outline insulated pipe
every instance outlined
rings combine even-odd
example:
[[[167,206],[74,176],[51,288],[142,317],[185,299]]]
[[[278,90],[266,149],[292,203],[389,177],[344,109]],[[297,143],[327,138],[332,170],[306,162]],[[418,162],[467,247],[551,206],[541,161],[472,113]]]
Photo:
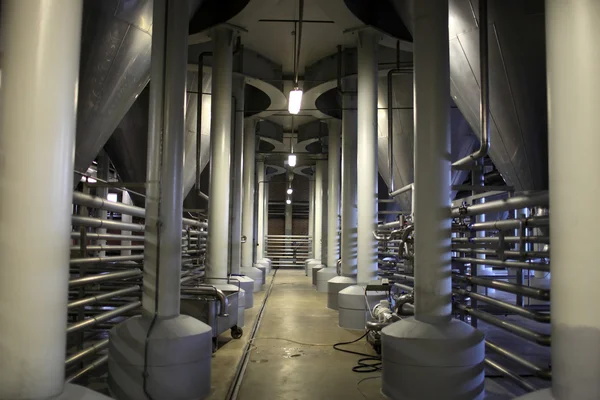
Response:
[[[323,160],[317,160],[316,163],[315,182],[314,187],[315,194],[314,203],[314,240],[313,247],[315,259],[323,261],[322,258],[322,237],[323,229],[322,231],[323,219],[323,183],[325,173],[324,169],[325,165]]]
[[[357,157],[357,128],[356,95],[344,87],[344,92],[342,96],[343,109],[342,114],[342,160],[341,173],[342,177],[341,182],[341,270],[342,276],[349,277],[356,277],[357,269],[356,249],[357,241],[357,165],[356,161]]]
[[[65,331],[69,268],[70,200],[73,180],[75,125],[82,13],[82,1],[30,0],[11,0],[2,2],[2,46],[3,50],[0,131],[0,205],[0,321],[0,399],[42,399],[58,397],[63,391],[66,340]]]
[[[258,161],[256,165],[257,182],[258,188],[256,200],[257,204],[257,214],[256,223],[257,229],[256,246],[256,261],[263,259],[265,253],[264,242],[265,238],[264,225],[264,208],[265,204],[264,200],[265,194],[265,165],[264,161]]]
[[[341,154],[340,141],[340,131],[341,125],[339,120],[334,119],[329,121],[328,164],[328,209],[327,216],[328,220],[327,229],[327,267],[334,268],[336,267],[340,252],[339,238],[338,234],[340,223],[340,158]]]
[[[256,120],[250,119],[245,122],[244,132],[243,171],[243,193],[244,193],[242,205],[242,235],[246,239],[241,243],[242,253],[241,266],[245,268],[253,267],[254,237],[254,208],[255,186],[255,152],[256,144],[255,140]]]
[[[149,116],[148,157],[146,195],[146,211],[143,288],[142,301],[144,314],[167,318],[179,316],[180,302],[181,242],[183,201],[183,153],[184,145],[186,80],[187,74],[187,24],[182,24],[188,13],[187,5],[170,1],[165,18],[154,18],[152,42],[151,77]]]
[[[490,114],[489,91],[489,68],[488,45],[488,21],[487,0],[478,0],[479,24],[480,80],[480,148],[471,154],[453,163],[453,166],[458,166],[467,165],[474,161],[481,159],[488,154],[490,146]]]
[[[208,206],[208,220],[214,222],[209,229],[207,241],[206,276],[210,278],[221,279],[227,278],[228,268],[229,219],[230,211],[230,165],[232,109],[232,73],[233,51],[233,31],[225,27],[219,27],[213,30],[213,40],[214,44],[213,57],[212,93],[211,114],[211,157],[210,180],[210,200]]]
[[[600,187],[597,183],[596,171],[600,168],[600,159],[597,153],[600,143],[597,126],[600,97],[600,77],[596,71],[600,61],[600,49],[597,38],[600,34],[600,2],[593,0],[546,0],[546,42],[548,97],[549,158],[550,201],[552,206],[550,217],[551,224],[552,294],[552,374],[553,378],[552,395],[556,400],[600,398],[600,364],[596,350],[600,336],[600,320],[596,317],[600,294],[597,284],[600,280],[597,251],[597,228],[600,223],[600,211],[597,205]],[[579,188],[575,196],[570,188]]]
[[[358,32],[358,74],[357,78],[358,100],[358,117],[357,163],[360,167],[360,173],[357,178],[358,194],[357,259],[358,270],[357,281],[361,285],[377,278],[377,243],[372,234],[376,229],[378,217],[378,155],[377,140],[378,136],[377,125],[378,73],[377,58],[377,49],[380,35],[374,30],[368,29]]]
[[[451,152],[449,128],[449,100],[450,86],[449,82],[448,7],[436,6],[430,1],[420,7],[414,20],[414,33],[415,43],[413,56],[414,72],[415,134],[414,132],[415,152],[414,212],[415,218],[415,317],[418,321],[435,324],[450,321],[452,308],[451,299],[452,286],[450,241],[451,237],[451,220],[449,214],[450,200],[450,181],[451,167],[448,156]]]
[[[242,241],[242,200],[244,196],[242,180],[243,180],[243,169],[245,165],[243,160],[244,144],[244,110],[245,106],[244,97],[245,82],[243,77],[237,77],[234,82],[233,89],[233,95],[235,99],[236,110],[234,110],[235,128],[233,144],[233,167],[231,184],[233,191],[230,197],[232,203],[230,220],[231,228],[231,234],[230,245],[231,249],[230,260],[230,273],[235,274],[239,274],[241,265]]]

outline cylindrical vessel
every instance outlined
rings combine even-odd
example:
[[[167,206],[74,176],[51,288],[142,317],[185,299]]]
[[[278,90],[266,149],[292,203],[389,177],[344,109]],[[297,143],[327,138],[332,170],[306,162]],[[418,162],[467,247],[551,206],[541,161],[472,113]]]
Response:
[[[357,280],[360,285],[377,278],[378,260],[377,246],[378,244],[373,235],[377,225],[378,209],[378,186],[377,119],[377,101],[378,91],[377,80],[378,76],[377,53],[379,34],[375,30],[366,29],[358,33],[358,74],[357,78],[358,98],[358,112],[357,163],[360,167],[361,171],[357,178],[357,184],[359,188],[357,201],[358,211],[357,242],[357,257],[358,269]]]
[[[245,238],[245,242],[242,243],[242,258],[241,263],[242,267],[253,267],[254,241],[254,207],[255,185],[255,138],[256,120],[250,119],[245,122],[244,134],[243,171],[243,194],[244,192],[242,207],[242,234]]]
[[[339,257],[339,234],[338,236],[340,216],[339,214],[340,190],[340,155],[341,151],[340,144],[340,120],[332,119],[329,123],[328,156],[328,208],[327,219],[328,217],[327,232],[328,237],[327,244],[327,267],[335,268]]]
[[[243,178],[243,169],[245,165],[243,158],[244,146],[244,96],[245,82],[243,77],[237,77],[234,81],[233,93],[235,100],[235,108],[234,112],[235,126],[235,134],[233,142],[233,165],[231,185],[234,190],[230,194],[230,198],[232,203],[230,221],[231,221],[230,270],[231,274],[239,274],[241,265],[242,241],[242,200],[245,195],[242,182]]]
[[[2,44],[3,52],[0,131],[0,258],[0,371],[0,399],[33,399],[56,397],[63,391],[67,316],[67,298],[69,274],[69,244],[73,174],[77,84],[78,80],[82,9],[82,0],[64,1],[41,0],[23,1],[11,0],[2,3]]]
[[[223,279],[227,278],[228,268],[228,256],[229,224],[218,222],[229,221],[230,209],[230,178],[232,103],[232,93],[233,31],[226,27],[218,27],[213,30],[214,49],[213,54],[213,70],[211,114],[211,139],[210,198],[208,208],[208,219],[210,226],[207,239],[207,255],[206,274],[207,278]],[[220,280],[214,282],[221,283],[224,281]]]
[[[183,203],[182,187],[183,183],[183,150],[184,144],[187,53],[187,30],[184,24],[172,24],[167,27],[161,25],[165,23],[162,18],[156,18],[160,21],[154,28],[151,68],[150,109],[149,124],[145,239],[144,244],[143,310],[147,315],[157,313],[162,318],[179,316],[180,304],[181,242]]]

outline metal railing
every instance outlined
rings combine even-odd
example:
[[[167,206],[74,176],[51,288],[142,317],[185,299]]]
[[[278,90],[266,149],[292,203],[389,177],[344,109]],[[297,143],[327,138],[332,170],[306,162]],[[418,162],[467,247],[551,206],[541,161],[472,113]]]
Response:
[[[312,237],[304,235],[267,235],[266,257],[271,259],[273,267],[278,268],[304,268],[304,263],[309,257],[312,247]]]
[[[535,391],[542,381],[532,382],[531,377],[549,381],[552,375],[549,367],[546,363],[550,356],[550,280],[548,192],[530,193],[515,196],[508,193],[493,192],[494,200],[485,202],[486,194],[460,200],[450,209],[453,220],[452,229],[453,309],[456,317],[486,332],[486,365],[489,370],[511,379],[525,391]],[[401,215],[400,220],[379,225],[374,235],[379,241],[379,274],[391,280],[398,291],[411,292],[414,285],[413,264],[414,258],[412,221],[405,221]],[[484,215],[488,218],[485,222],[477,221],[477,215]],[[521,354],[524,348],[532,349],[532,343],[535,349]],[[472,199],[478,200],[478,204],[471,204]]]

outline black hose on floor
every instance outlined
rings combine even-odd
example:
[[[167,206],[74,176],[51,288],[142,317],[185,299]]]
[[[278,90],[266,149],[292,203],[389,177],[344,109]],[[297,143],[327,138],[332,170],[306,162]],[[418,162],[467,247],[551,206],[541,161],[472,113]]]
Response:
[[[381,357],[373,355],[339,348],[339,346],[352,344],[357,342],[361,340],[367,336],[368,332],[365,332],[363,335],[353,341],[337,343],[333,345],[334,350],[340,351],[345,353],[363,356],[357,361],[357,365],[352,368],[352,372],[363,373],[369,373],[381,371],[382,365]]]

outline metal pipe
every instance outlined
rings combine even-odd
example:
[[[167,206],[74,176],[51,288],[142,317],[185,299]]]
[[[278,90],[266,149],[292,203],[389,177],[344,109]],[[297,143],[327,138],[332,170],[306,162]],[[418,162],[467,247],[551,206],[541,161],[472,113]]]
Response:
[[[482,222],[477,222],[469,225],[467,229],[476,231],[487,230],[513,230],[521,227],[521,226],[529,228],[538,227],[544,227],[549,226],[549,216],[544,216],[542,217],[532,217],[517,219],[501,220]]]
[[[483,321],[495,326],[503,329],[515,335],[543,346],[550,346],[551,342],[551,338],[550,335],[545,334],[533,331],[524,327],[515,324],[497,317],[489,313],[474,309],[463,304],[458,304],[457,308]]]
[[[67,358],[65,362],[65,366],[67,367],[86,358],[88,356],[96,353],[108,347],[109,339],[104,339],[96,342],[80,351],[71,355]]]
[[[548,380],[552,380],[552,371],[548,369],[544,369],[536,365],[514,353],[488,340],[487,339],[485,345],[487,350],[490,350],[507,358],[515,362],[531,371],[538,377],[542,379]]]
[[[91,317],[79,322],[68,325],[66,332],[69,334],[91,327],[98,323],[110,320],[120,315],[137,308],[142,305],[141,301],[136,301],[120,307],[114,309]]]
[[[537,388],[506,367],[486,357],[484,361],[486,366],[491,368],[510,378],[520,386],[528,391],[533,391],[537,390]]]
[[[204,57],[212,55],[212,52],[201,52],[198,57],[198,73],[197,96],[197,110],[196,133],[196,174],[195,185],[198,196],[208,201],[209,200],[208,196],[201,191],[201,176],[202,156],[201,147],[202,125],[203,88],[203,77]]]
[[[537,259],[542,258],[549,258],[549,252],[540,252],[528,251],[524,252],[518,251],[512,251],[500,249],[489,249],[472,247],[466,248],[457,247],[453,246],[452,249],[453,252],[465,253],[469,253],[489,255],[494,255],[503,257],[507,259],[529,259],[533,258]]]
[[[451,217],[455,218],[465,216],[472,216],[480,214],[501,212],[506,211],[537,206],[542,207],[549,207],[549,192],[540,192],[526,195],[512,197],[505,199],[492,201],[481,204],[477,204],[468,206],[464,206],[452,208],[451,213]]]
[[[256,140],[255,136],[256,132],[256,119],[249,119],[245,121],[244,134],[243,167],[243,192],[244,194],[242,202],[242,235],[246,240],[242,242],[242,268],[249,268],[253,266],[253,257],[255,244],[254,231],[254,221],[255,181],[255,166]]]
[[[514,284],[507,282],[489,279],[485,278],[473,277],[467,275],[453,274],[453,278],[466,281],[470,284],[472,283],[481,286],[488,287],[515,294],[520,294],[537,300],[548,301],[550,300],[550,290]]]
[[[131,293],[140,291],[141,287],[139,285],[135,285],[130,287],[110,292],[97,295],[76,300],[72,301],[68,303],[68,309],[71,309],[88,305],[93,304],[99,301],[110,299],[121,296]]]
[[[231,177],[230,181],[232,189],[230,193],[231,208],[230,223],[230,240],[229,273],[234,274],[240,274],[242,251],[242,200],[245,196],[243,182],[243,171],[245,167],[244,154],[245,129],[244,116],[245,101],[244,97],[245,89],[245,81],[243,77],[235,77],[233,84],[234,107],[233,111],[234,129],[233,127],[234,136],[232,142],[233,144],[232,157],[233,155]]]
[[[214,296],[218,299],[220,303],[220,307],[219,316],[227,316],[228,302],[227,297],[223,291],[213,286],[196,286],[192,288],[182,288],[182,294],[187,295],[193,295]]]
[[[519,243],[523,242],[528,243],[538,243],[549,244],[551,239],[547,236],[523,236],[519,237],[511,236],[509,237],[504,237],[504,242],[509,243]],[[494,244],[499,243],[500,239],[499,237],[483,237],[479,238],[452,238],[452,243],[489,243]]]
[[[126,230],[138,232],[144,232],[144,226],[139,224],[127,223],[116,221],[106,220],[98,219],[100,218],[87,217],[76,215],[71,215],[71,221],[72,225],[76,225],[97,228],[103,228],[115,230]]]
[[[144,254],[138,254],[140,255],[122,256],[89,257],[79,258],[75,258],[71,259],[69,265],[73,266],[74,265],[79,265],[101,263],[110,263],[126,261],[139,261],[144,260]]]
[[[324,161],[318,159],[316,163],[315,181],[314,190],[315,190],[314,211],[314,242],[313,244],[314,256],[316,260],[321,260],[321,262],[327,262],[323,257],[323,215],[323,201],[325,165]]]
[[[70,376],[66,379],[66,383],[69,383],[78,379],[89,372],[99,367],[108,362],[108,355],[104,355],[91,363],[87,365],[81,370],[74,374]]]
[[[480,77],[479,81],[480,85],[480,148],[471,154],[453,163],[453,166],[460,166],[467,165],[479,159],[483,158],[488,154],[490,146],[490,114],[489,91],[489,68],[488,45],[488,19],[487,0],[479,0],[479,36],[480,70]]]
[[[140,235],[131,235],[109,234],[87,233],[86,234],[87,239],[94,240],[102,239],[107,240],[121,240],[126,241],[126,240],[142,242],[144,241],[144,236]],[[71,239],[81,239],[81,232],[71,232]]]
[[[506,311],[517,314],[526,318],[542,323],[550,323],[550,314],[545,314],[529,310],[501,300],[463,289],[459,288],[454,290],[455,292],[462,295],[471,297],[472,299],[476,299]]]
[[[141,245],[130,245],[126,246],[120,245],[91,245],[86,247],[86,251],[105,251],[103,252],[109,251],[132,250],[143,250],[145,246]],[[78,246],[71,246],[70,251],[77,251],[81,248]],[[104,256],[100,258],[105,258]]]
[[[80,278],[75,278],[68,281],[69,287],[73,287],[106,281],[120,279],[129,278],[138,276],[142,275],[142,271],[139,269],[131,269],[129,270],[91,275]]]
[[[295,58],[294,72],[295,74],[294,81],[295,85],[298,85],[299,71],[300,54],[301,48],[302,30],[303,24],[304,4],[304,0],[299,0],[298,21],[297,43]]]
[[[514,268],[531,270],[547,272],[550,272],[550,265],[546,264],[530,262],[514,261],[507,261],[488,259],[481,259],[469,257],[453,257],[452,260],[455,261],[480,265],[484,264],[493,266],[509,268]]]
[[[264,226],[266,179],[266,166],[264,161],[258,161],[256,164],[256,174],[258,189],[256,195],[256,206],[257,210],[256,217],[256,227],[257,231],[256,244],[256,261],[263,259],[266,252],[265,242],[267,238],[265,234]]]
[[[68,271],[69,243],[73,166],[82,12],[82,0],[64,1],[37,0],[27,1],[10,0],[2,3],[1,47],[3,51],[0,132],[0,203],[2,207],[0,227],[0,311],[1,320],[0,399],[36,399],[60,397],[64,386],[65,336]]]
[[[357,175],[357,185],[359,189],[357,195],[358,220],[357,227],[357,283],[363,284],[377,278],[377,244],[371,233],[376,229],[378,218],[378,205],[376,201],[378,190],[377,108],[378,86],[378,69],[377,60],[379,33],[371,29],[366,29],[358,32],[358,63],[357,70],[358,107],[357,114],[358,123],[357,146],[357,158],[356,162],[360,167],[361,173]]]
[[[341,121],[335,119],[329,121],[328,163],[328,191],[327,198],[328,204],[327,221],[327,258],[326,262],[328,267],[335,268],[340,255],[340,239],[338,233],[340,226],[340,199],[341,167],[340,163],[341,151]]]

